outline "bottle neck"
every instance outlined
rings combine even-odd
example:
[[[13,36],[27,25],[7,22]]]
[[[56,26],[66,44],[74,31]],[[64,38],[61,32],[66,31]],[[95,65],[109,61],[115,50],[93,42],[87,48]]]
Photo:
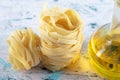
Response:
[[[120,25],[120,0],[115,0],[113,13],[113,17],[112,24],[113,26],[111,27],[114,27],[118,25],[119,23]]]

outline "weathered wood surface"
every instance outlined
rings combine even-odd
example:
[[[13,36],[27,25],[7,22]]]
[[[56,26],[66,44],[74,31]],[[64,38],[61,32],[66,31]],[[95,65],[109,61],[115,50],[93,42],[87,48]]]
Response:
[[[48,2],[48,7],[59,6],[63,8],[72,8],[79,12],[84,22],[85,26],[84,30],[85,38],[84,44],[82,50],[83,53],[85,51],[87,47],[87,43],[91,34],[100,26],[107,23],[111,21],[112,9],[113,3],[109,1],[113,1],[111,0],[74,0],[0,0],[0,80],[45,80],[49,76],[51,76],[51,73],[48,71],[41,69],[38,67],[31,69],[33,70],[27,71],[17,72],[12,70],[9,65],[8,62],[8,46],[6,42],[6,40],[9,34],[13,31],[19,29],[23,29],[30,26],[30,28],[31,26],[38,35],[38,29],[37,31],[38,25],[38,19],[43,6],[44,2]],[[96,80],[101,80],[101,78],[98,78],[93,76],[92,79],[89,79],[91,78],[87,76],[77,75],[59,74],[60,76],[58,80],[89,80],[93,80],[93,78]]]

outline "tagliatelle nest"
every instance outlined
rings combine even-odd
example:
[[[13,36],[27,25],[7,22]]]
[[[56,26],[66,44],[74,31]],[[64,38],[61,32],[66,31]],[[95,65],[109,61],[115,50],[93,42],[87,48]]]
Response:
[[[26,69],[28,70],[32,68],[30,67],[33,67],[39,64],[40,60],[40,48],[39,50],[40,41],[39,37],[34,33],[33,32],[29,27],[29,29],[23,30],[18,30],[12,33],[8,39],[7,40],[8,44],[9,42],[9,58],[11,65],[12,63],[13,68],[17,70]]]
[[[49,10],[44,9],[40,17],[40,24],[39,29],[41,40],[41,47],[40,45],[41,52],[41,56],[42,64],[48,69],[53,71],[62,69],[63,68],[67,66],[72,63],[74,64],[78,59],[80,56],[80,51],[83,41],[83,33],[82,31],[83,27],[83,23],[80,17],[77,12],[71,9],[63,10],[62,10],[57,7],[56,7]]]

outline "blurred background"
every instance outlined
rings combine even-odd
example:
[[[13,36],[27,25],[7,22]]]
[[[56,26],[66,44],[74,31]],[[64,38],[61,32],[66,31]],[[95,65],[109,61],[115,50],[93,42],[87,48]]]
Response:
[[[113,1],[111,0],[0,0],[0,80],[45,80],[51,73],[47,71],[43,70],[38,67],[31,70],[27,72],[16,72],[11,69],[8,61],[8,46],[6,42],[7,37],[11,34],[12,31],[20,29],[24,29],[28,27],[32,27],[32,28],[38,35],[38,29],[39,17],[44,3],[48,3],[47,6],[47,8],[51,8],[57,6],[58,6],[63,9],[67,8],[71,8],[76,10],[80,15],[83,20],[85,27],[84,26],[84,31],[85,39],[82,51],[84,53],[87,47],[87,43],[92,33],[99,27],[110,22],[111,22],[113,6]],[[70,76],[66,74],[62,74],[59,79],[60,80],[89,80],[91,79],[86,76],[72,75]],[[94,76],[95,80],[102,80],[100,79],[102,78],[98,79],[95,77]]]

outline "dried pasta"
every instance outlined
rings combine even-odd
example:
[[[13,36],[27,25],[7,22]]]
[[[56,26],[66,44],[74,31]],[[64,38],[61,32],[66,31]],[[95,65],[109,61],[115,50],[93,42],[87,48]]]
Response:
[[[40,57],[41,57],[42,65],[46,67],[48,69],[54,71],[59,70],[65,67],[70,65],[71,63],[73,64],[79,59],[80,55],[80,51],[83,41],[83,31],[82,33],[83,27],[83,23],[80,17],[77,12],[71,9],[61,10],[60,8],[56,7],[48,10],[44,9],[41,14],[40,17],[39,22],[40,20],[39,30],[41,39],[41,43],[40,48],[41,52]]]
[[[40,42],[40,38],[33,32],[31,28],[29,28],[25,30],[18,30],[12,33],[8,39],[7,40],[7,41],[9,45],[9,58],[10,62],[12,65],[14,69],[19,70],[24,69],[28,70],[37,65],[40,63],[40,48],[39,50]]]

